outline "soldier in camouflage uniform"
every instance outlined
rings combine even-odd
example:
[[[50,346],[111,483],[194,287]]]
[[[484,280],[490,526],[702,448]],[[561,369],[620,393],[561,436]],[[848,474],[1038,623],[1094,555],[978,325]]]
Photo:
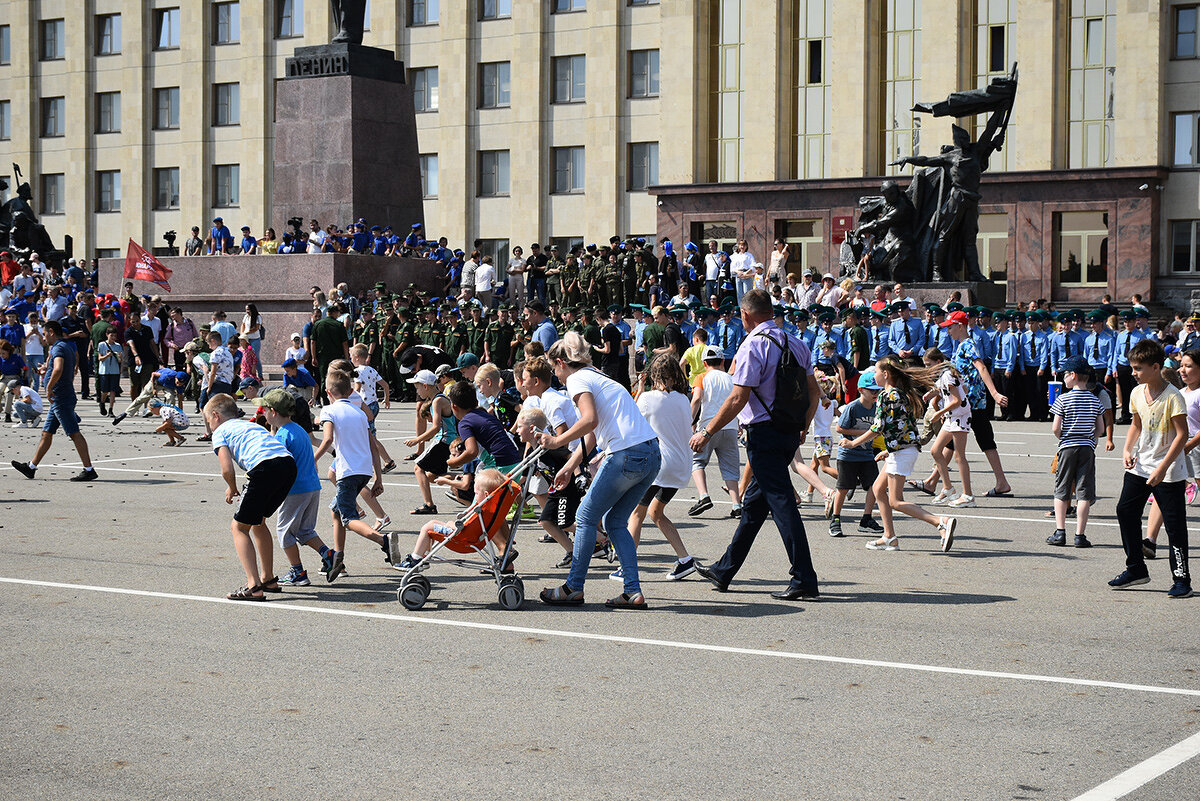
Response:
[[[562,269],[561,274],[565,297],[565,303],[569,305],[576,305],[581,302],[580,281],[580,267],[578,259],[573,255],[568,257]]]
[[[604,288],[602,299],[602,305],[625,305],[623,280],[621,264],[617,254],[610,254],[608,261],[605,265],[603,270]]]
[[[509,320],[509,311],[507,305],[501,305],[498,310],[496,319],[487,325],[485,335],[485,345],[484,362],[489,361],[504,370],[512,365],[513,341],[516,336],[513,324]]]
[[[457,316],[457,309],[451,305],[442,308],[446,312],[447,320],[445,331],[443,348],[450,357],[456,360],[464,351],[467,331],[465,322]]]
[[[464,342],[465,351],[473,354],[482,360],[484,355],[484,344],[486,333],[487,323],[483,318],[481,306],[471,306],[470,311],[470,318],[464,322],[465,331]]]

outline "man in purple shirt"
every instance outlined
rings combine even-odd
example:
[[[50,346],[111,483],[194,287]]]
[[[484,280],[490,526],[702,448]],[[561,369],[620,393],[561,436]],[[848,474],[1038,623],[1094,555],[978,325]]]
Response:
[[[776,371],[785,341],[807,377],[807,397],[815,400],[819,396],[808,346],[776,325],[770,296],[765,290],[751,290],[743,295],[740,305],[742,322],[748,334],[736,353],[731,372],[735,388],[712,420],[690,440],[693,451],[701,451],[709,438],[736,416],[745,430],[747,456],[753,475],[743,499],[741,521],[723,557],[713,564],[697,567],[697,571],[724,592],[747,557],[754,540],[769,513],[773,516],[791,561],[791,581],[785,590],[771,594],[779,600],[794,600],[819,597],[818,581],[812,561],[803,524],[797,510],[788,466],[810,427],[817,403],[808,403],[803,433],[786,432],[773,425],[769,411],[776,395]]]

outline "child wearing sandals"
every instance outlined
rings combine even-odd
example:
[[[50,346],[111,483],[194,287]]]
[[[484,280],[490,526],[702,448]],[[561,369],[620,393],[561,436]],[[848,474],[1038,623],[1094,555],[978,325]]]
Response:
[[[885,462],[873,488],[885,532],[883,538],[865,544],[867,549],[895,551],[900,547],[895,533],[893,512],[898,511],[932,525],[939,531],[942,551],[950,551],[957,522],[955,518],[933,516],[919,506],[903,499],[905,478],[913,471],[919,450],[916,420],[922,410],[922,390],[928,390],[935,381],[929,370],[913,370],[904,368],[896,358],[890,356],[878,361],[876,368],[876,380],[883,388],[877,402],[875,421],[870,429],[853,440],[843,439],[840,444],[847,448],[859,447],[882,433],[885,447],[876,458]]]
[[[158,414],[163,422],[155,429],[155,433],[165,433],[168,437],[167,443],[163,443],[163,447],[176,447],[183,444],[187,439],[178,432],[188,429],[190,423],[186,414],[177,406],[166,404],[157,399],[151,399],[147,405],[151,412]]]
[[[941,350],[930,347],[923,355],[925,366],[931,370],[940,370],[935,386],[923,399],[927,402],[937,399],[939,403],[931,422],[943,421],[931,447],[931,453],[943,488],[930,502],[935,505],[944,505],[957,508],[977,506],[971,491],[970,471],[966,456],[967,435],[971,432],[971,408],[968,402],[963,379],[956,369],[947,362]],[[948,468],[951,449],[955,458],[964,492],[957,498]]]
[[[264,592],[282,592],[272,571],[273,545],[270,531],[265,520],[276,512],[293,486],[296,476],[296,463],[284,445],[260,426],[238,417],[238,407],[232,395],[221,393],[209,399],[203,409],[204,419],[212,431],[212,446],[218,457],[226,485],[225,500],[230,505],[240,495],[240,500],[231,525],[236,552],[246,576],[246,584],[225,596],[232,601],[265,601]],[[246,472],[248,480],[243,491],[239,491],[236,481],[235,464]]]
[[[830,457],[833,451],[832,427],[838,408],[836,400],[837,386],[834,379],[823,374],[817,376],[816,380],[821,393],[817,403],[811,426],[813,433],[813,456],[808,468],[815,474],[823,473],[837,480],[838,470],[830,465]],[[802,493],[801,500],[805,503],[811,502],[813,494],[818,485],[810,483],[809,489]],[[823,494],[829,496],[829,491],[823,485],[819,486]]]
[[[453,535],[456,529],[456,522],[432,520],[423,525],[412,553],[393,564],[394,568],[401,571],[409,570],[428,554],[434,543],[441,542]],[[479,504],[492,492],[503,485],[506,479],[500,471],[495,469],[485,469],[477,472],[474,484],[475,488],[474,503]],[[479,525],[480,516],[476,514],[472,516],[467,525]]]

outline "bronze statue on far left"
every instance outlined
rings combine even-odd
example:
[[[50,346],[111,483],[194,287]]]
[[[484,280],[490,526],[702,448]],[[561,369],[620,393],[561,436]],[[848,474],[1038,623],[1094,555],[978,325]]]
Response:
[[[15,179],[19,182],[17,193],[0,207],[0,249],[11,251],[15,256],[25,256],[34,251],[44,255],[56,250],[45,228],[38,220],[32,206],[32,191],[28,182],[22,180],[21,169],[14,162],[13,167]],[[8,188],[7,182],[0,179],[0,191]]]
[[[331,0],[331,7],[334,19],[338,26],[338,31],[331,40],[332,43],[362,44],[365,20],[366,0]]]

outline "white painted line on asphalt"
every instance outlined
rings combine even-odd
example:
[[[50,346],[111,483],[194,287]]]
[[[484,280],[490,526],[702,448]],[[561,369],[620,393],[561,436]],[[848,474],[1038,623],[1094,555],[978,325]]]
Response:
[[[1139,763],[1089,791],[1076,797],[1073,801],[1116,801],[1187,761],[1200,754],[1200,733],[1197,733]]]
[[[1122,690],[1137,692],[1200,697],[1200,690],[1066,677],[1004,672],[802,653],[745,648],[688,642],[506,625],[447,619],[330,608],[280,602],[250,603],[217,597],[199,596],[113,587],[0,577],[0,583],[50,588],[219,604],[229,604],[251,609],[270,609],[395,621],[409,623],[606,642],[697,651],[860,666],[1030,682]]]

